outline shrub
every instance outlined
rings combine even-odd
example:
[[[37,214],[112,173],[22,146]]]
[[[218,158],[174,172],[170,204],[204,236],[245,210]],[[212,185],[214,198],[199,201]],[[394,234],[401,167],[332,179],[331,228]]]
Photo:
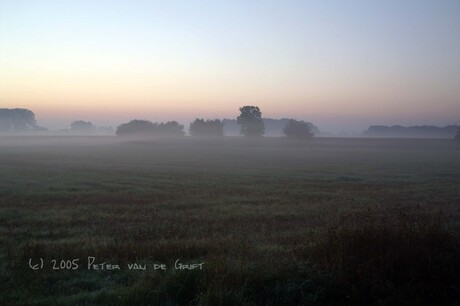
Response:
[[[164,123],[153,123],[149,121],[145,120],[133,120],[129,122],[118,126],[116,131],[116,135],[121,136],[130,135],[153,136],[182,136],[185,134],[183,130],[184,126],[175,121],[171,121]]]
[[[309,124],[307,122],[294,120],[295,119],[291,119],[286,126],[283,131],[283,132],[287,137],[291,138],[306,139],[314,137],[314,135]]]
[[[223,124],[219,119],[211,120],[197,119],[199,118],[196,119],[191,123],[189,129],[191,137],[192,136],[223,136]]]

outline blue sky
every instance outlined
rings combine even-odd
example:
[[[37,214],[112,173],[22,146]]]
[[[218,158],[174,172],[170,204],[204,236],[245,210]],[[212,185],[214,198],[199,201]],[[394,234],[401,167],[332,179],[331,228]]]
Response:
[[[89,119],[101,124],[117,124],[135,117],[156,120],[174,119],[185,122],[196,117],[236,117],[239,105],[258,104],[266,117],[291,117],[312,121],[325,130],[359,131],[370,124],[455,124],[460,120],[460,1],[173,1],[0,1],[0,107],[27,107],[34,110],[41,124],[53,126],[68,125],[73,119]]]

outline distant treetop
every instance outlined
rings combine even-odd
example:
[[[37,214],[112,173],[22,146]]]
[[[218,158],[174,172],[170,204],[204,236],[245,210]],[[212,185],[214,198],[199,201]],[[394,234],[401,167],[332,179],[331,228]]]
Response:
[[[269,118],[262,118],[264,125],[264,136],[273,136],[277,137],[281,136],[285,136],[283,131],[289,122],[290,119],[284,118],[279,119]],[[224,126],[224,134],[227,135],[234,135],[232,136],[240,135],[241,125],[240,127],[235,119],[221,119]],[[310,122],[304,121],[309,125],[311,130],[315,135],[320,133],[320,129]]]
[[[383,126],[377,125],[375,126],[371,126],[365,131],[362,133],[366,136],[377,137],[396,137],[419,138],[448,138],[452,139],[456,135],[457,131],[460,126],[452,125],[443,127],[423,125],[424,126],[402,126],[398,125],[388,126]]]
[[[116,135],[120,136],[127,135],[146,135],[152,132],[154,127],[152,122],[145,120],[136,120],[138,119],[130,121],[130,122],[119,125],[116,130]]]
[[[163,136],[184,136],[185,134],[184,130],[184,126],[179,124],[177,121],[168,121],[170,122],[162,123],[164,122],[158,123],[154,123],[154,133]]]
[[[31,110],[19,108],[13,109],[0,108],[0,132],[18,132],[31,131],[35,129],[36,125],[35,115]]]
[[[196,118],[190,125],[189,130],[191,136],[223,136],[223,123],[218,119],[212,120],[208,120],[200,119]]]
[[[147,120],[133,120],[129,122],[119,125],[116,130],[116,135],[121,136],[127,136],[129,135],[134,136],[138,135],[139,136],[182,136],[185,134],[184,130],[184,126],[175,121],[171,121],[164,123],[153,123]]]
[[[286,136],[290,138],[304,139],[313,138],[314,134],[311,128],[310,124],[304,121],[299,121],[292,119],[291,118],[283,131]]]
[[[74,131],[93,131],[97,128],[89,121],[86,121],[78,120],[71,123],[71,130]]]
[[[262,119],[262,114],[258,106],[244,106],[239,108],[241,114],[237,118],[237,122],[241,127],[240,133],[245,136],[263,136],[265,129],[264,123]]]

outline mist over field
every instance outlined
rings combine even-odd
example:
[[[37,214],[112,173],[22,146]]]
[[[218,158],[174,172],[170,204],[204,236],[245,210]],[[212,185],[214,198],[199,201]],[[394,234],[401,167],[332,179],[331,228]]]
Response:
[[[454,140],[333,138],[291,139],[287,137],[155,137],[79,136],[1,136],[0,141],[0,205],[3,263],[0,286],[8,303],[21,305],[68,304],[146,305],[225,304],[231,305],[368,304],[454,304],[458,298],[457,290],[460,247],[458,238],[460,146]],[[146,269],[132,269],[134,263]]]

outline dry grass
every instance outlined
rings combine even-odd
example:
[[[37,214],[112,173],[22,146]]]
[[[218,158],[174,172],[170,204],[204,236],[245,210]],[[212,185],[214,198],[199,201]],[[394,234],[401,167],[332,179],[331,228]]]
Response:
[[[260,139],[255,144],[239,138],[227,138],[215,141],[185,139],[121,142],[113,138],[46,138],[42,140],[9,138],[0,142],[0,222],[1,290],[7,305],[178,305],[198,304],[205,305],[399,305],[458,304],[459,237],[458,224],[460,193],[458,186],[460,171],[459,145],[448,141],[432,140],[414,140],[316,139],[306,142],[292,142],[281,139]],[[123,265],[133,261],[174,263],[176,257],[188,261],[206,261],[205,270],[188,272],[169,270],[165,272],[146,271],[97,272],[80,269],[74,272],[54,271],[31,271],[27,264],[28,258],[62,259],[83,258],[89,256]]]

